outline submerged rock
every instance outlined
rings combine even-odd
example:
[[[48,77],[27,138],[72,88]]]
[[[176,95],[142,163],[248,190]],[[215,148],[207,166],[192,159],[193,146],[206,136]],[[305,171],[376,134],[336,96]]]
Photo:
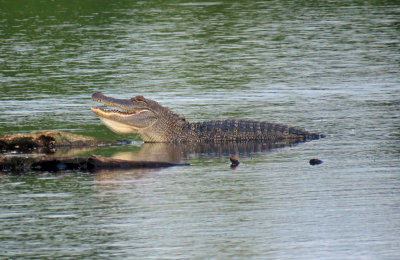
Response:
[[[26,134],[19,134],[7,135],[0,137],[0,152],[5,153],[0,155],[0,172],[6,173],[17,174],[40,172],[45,171],[49,172],[68,171],[96,172],[102,170],[135,169],[168,167],[188,164],[181,164],[158,161],[146,161],[124,160],[97,156],[83,157],[71,157],[75,153],[64,152],[62,156],[55,156],[55,150],[66,149],[69,151],[77,148],[90,149],[105,145],[120,145],[127,144],[127,142],[117,141],[103,141],[96,138],[59,131],[37,131]],[[25,156],[11,155],[9,151],[20,153],[29,153]],[[34,154],[38,152],[52,155],[39,156]]]
[[[0,172],[7,172],[15,174],[43,171],[51,172],[66,171],[73,171],[94,172],[106,169],[110,170],[125,169],[161,168],[164,167],[178,166],[189,165],[187,164],[181,164],[165,162],[132,161],[101,157],[102,156],[78,157],[61,157],[43,156],[39,157],[25,156],[8,156],[0,155]]]

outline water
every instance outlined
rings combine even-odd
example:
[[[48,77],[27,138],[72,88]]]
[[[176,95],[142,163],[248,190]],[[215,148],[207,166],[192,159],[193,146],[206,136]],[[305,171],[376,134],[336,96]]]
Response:
[[[0,7],[0,135],[44,129],[64,130],[109,139],[128,138],[111,133],[90,110],[90,95],[97,90],[122,99],[141,94],[173,109],[192,121],[213,119],[242,118],[280,122],[327,134],[327,138],[269,151],[240,154],[241,164],[234,171],[230,168],[227,154],[211,153],[193,153],[184,158],[191,166],[146,171],[104,172],[96,174],[77,172],[46,173],[22,176],[0,175],[0,258],[142,258],[293,259],[398,259],[400,255],[400,132],[400,70],[399,5],[397,1],[334,1],[314,3],[306,1],[254,1],[216,2],[152,1],[140,2],[122,1],[12,1],[2,0]],[[130,158],[151,155],[137,136],[128,136],[134,141],[133,145],[86,152],[92,154]],[[320,158],[325,163],[310,167],[310,158]],[[168,152],[157,150],[158,156],[171,156]]]

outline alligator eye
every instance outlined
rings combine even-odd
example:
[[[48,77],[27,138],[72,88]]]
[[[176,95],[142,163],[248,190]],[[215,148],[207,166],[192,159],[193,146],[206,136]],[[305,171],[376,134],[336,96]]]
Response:
[[[133,98],[132,97],[131,101],[136,102],[141,102],[146,103],[145,100],[146,99],[142,96],[137,96]]]

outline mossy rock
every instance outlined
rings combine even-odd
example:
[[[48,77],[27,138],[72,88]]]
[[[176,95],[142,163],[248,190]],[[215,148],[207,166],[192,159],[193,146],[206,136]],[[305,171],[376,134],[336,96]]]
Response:
[[[93,146],[97,146],[106,143],[95,138],[87,136],[80,135],[59,131],[36,131],[26,134],[19,134],[7,135],[0,137],[0,150],[5,151],[15,150],[18,151],[28,151],[41,148],[46,149],[53,149],[63,147],[74,147]]]

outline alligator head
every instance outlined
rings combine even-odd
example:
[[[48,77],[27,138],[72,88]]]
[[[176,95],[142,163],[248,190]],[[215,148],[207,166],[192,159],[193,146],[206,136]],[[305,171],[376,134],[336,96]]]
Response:
[[[92,99],[99,102],[108,107],[116,107],[120,109],[113,109],[109,110],[96,107],[92,107],[91,110],[100,117],[101,121],[111,130],[119,134],[140,134],[144,142],[167,142],[168,137],[170,132],[180,128],[186,122],[184,118],[180,118],[179,115],[175,114],[167,108],[163,107],[153,100],[147,99],[142,96],[137,96],[130,99],[118,99],[106,96],[99,92],[97,92],[92,95]]]

